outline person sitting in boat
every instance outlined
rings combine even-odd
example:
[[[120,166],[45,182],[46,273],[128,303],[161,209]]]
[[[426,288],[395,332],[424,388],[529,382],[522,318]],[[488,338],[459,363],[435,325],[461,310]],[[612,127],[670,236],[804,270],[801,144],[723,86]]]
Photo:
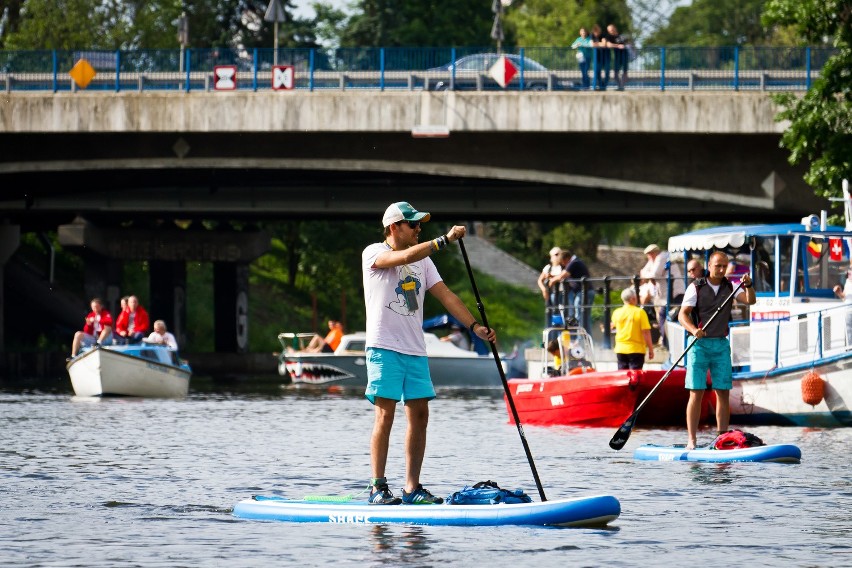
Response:
[[[96,297],[91,300],[90,305],[92,311],[86,316],[83,330],[75,333],[72,344],[71,357],[75,357],[81,348],[91,346],[96,344],[101,345],[108,345],[112,344],[113,319],[109,311],[104,308],[103,302],[100,298]]]
[[[547,345],[547,351],[553,358],[553,362],[552,366],[548,365],[547,372],[549,376],[557,376],[562,374],[562,361],[560,347],[558,339],[551,339]]]
[[[178,345],[175,337],[172,333],[168,332],[165,322],[162,320],[156,320],[153,325],[153,332],[146,338],[142,340],[148,344],[163,345],[174,350],[178,350]]]
[[[637,306],[638,300],[635,290],[630,287],[622,291],[621,296],[624,305],[614,310],[611,320],[611,329],[616,332],[614,351],[617,359],[618,369],[633,369],[640,370],[644,367],[646,346],[649,358],[654,358],[654,346],[651,334],[651,326],[646,312]]]
[[[466,333],[457,325],[452,325],[450,333],[440,338],[440,341],[450,342],[457,347],[466,351],[469,351],[471,346],[470,341]]]
[[[341,322],[329,318],[328,323],[329,331],[324,338],[318,334],[314,335],[307,347],[303,350],[306,352],[319,353],[319,352],[332,353],[336,350],[340,343],[343,333],[343,328]]]
[[[687,449],[694,449],[697,444],[697,432],[707,375],[709,371],[717,400],[716,413],[717,431],[720,435],[728,430],[730,419],[729,397],[732,386],[732,370],[731,349],[728,337],[732,305],[726,300],[734,291],[734,287],[724,275],[728,264],[728,256],[723,252],[717,251],[711,254],[708,262],[709,276],[704,279],[698,279],[687,287],[678,317],[679,322],[695,339],[688,349],[685,382],[685,387],[689,392],[686,416],[688,435]],[[756,297],[750,277],[747,273],[742,276],[741,284],[744,289],[738,292],[736,299],[744,304],[755,305]],[[698,316],[698,324],[691,318],[694,310]]]
[[[149,328],[149,317],[146,310],[141,305],[137,296],[132,295],[127,298],[127,307],[119,315],[115,324],[115,333],[114,342],[119,345],[134,344],[140,343],[145,336]]]

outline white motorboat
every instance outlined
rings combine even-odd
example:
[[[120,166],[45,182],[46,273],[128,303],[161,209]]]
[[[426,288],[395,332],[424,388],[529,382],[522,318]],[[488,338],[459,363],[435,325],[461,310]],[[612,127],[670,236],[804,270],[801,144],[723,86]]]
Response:
[[[187,395],[192,371],[187,362],[180,359],[178,352],[161,345],[142,344],[136,345],[95,347],[84,350],[66,364],[75,394],[80,397],[117,396],[127,396],[157,398],[181,398]]]

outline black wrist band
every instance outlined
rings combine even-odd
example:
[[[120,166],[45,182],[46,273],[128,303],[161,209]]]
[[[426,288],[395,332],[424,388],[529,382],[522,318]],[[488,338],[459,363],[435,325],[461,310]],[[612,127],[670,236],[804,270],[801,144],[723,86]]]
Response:
[[[470,325],[469,328],[470,331],[473,335],[475,332],[475,326],[479,325],[479,321],[478,323],[475,319]]]

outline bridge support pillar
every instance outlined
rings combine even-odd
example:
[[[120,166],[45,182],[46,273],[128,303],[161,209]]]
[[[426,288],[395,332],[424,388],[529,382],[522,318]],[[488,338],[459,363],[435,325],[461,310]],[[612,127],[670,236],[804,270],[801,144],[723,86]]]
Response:
[[[123,272],[123,263],[117,259],[113,259],[97,253],[88,253],[83,256],[84,264],[84,289],[86,297],[86,305],[80,307],[84,316],[88,311],[89,302],[94,296],[102,299],[106,308],[115,320],[118,316],[120,309],[119,301],[122,294],[121,287]]]
[[[6,263],[19,246],[20,240],[20,227],[16,225],[0,225],[0,353],[5,352],[5,322],[3,305],[5,301],[4,294],[5,282],[4,269]]]
[[[214,262],[214,348],[216,352],[225,352],[248,353],[248,298],[249,268],[247,263],[229,262]]]
[[[149,312],[154,319],[163,319],[169,331],[175,336],[179,347],[183,349],[188,344],[187,339],[186,320],[187,316],[186,297],[186,285],[187,279],[186,264],[182,261],[167,261],[151,260],[149,264],[150,292],[150,301]]]

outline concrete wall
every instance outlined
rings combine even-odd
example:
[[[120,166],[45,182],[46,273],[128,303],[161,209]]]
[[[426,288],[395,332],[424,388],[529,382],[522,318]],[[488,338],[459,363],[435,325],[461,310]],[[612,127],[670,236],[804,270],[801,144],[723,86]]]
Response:
[[[0,94],[0,133],[117,132],[409,132],[418,125],[444,125],[452,131],[487,132],[607,132],[765,134],[783,132],[787,125],[773,120],[778,110],[768,94],[757,92],[632,92],[628,93],[500,92],[197,92],[83,92],[54,94],[12,93]]]

